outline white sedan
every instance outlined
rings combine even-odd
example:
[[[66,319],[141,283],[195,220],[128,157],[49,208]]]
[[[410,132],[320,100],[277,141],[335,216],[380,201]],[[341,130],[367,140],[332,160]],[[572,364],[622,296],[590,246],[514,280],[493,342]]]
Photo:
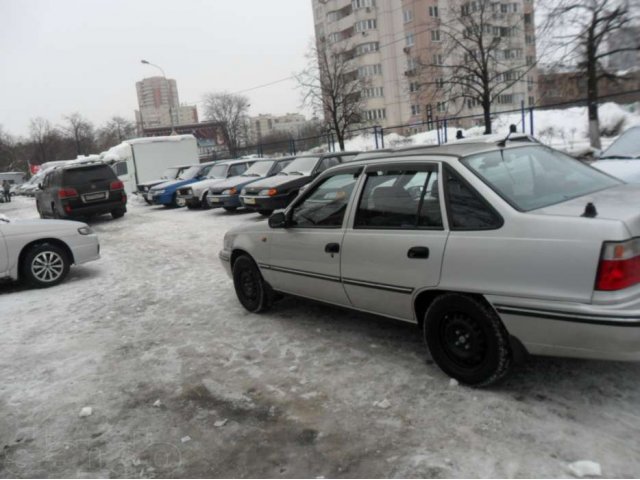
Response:
[[[15,280],[22,280],[34,287],[42,288],[57,285],[66,277],[72,264],[82,264],[99,258],[100,247],[98,237],[88,225],[80,222],[61,220],[11,220],[0,214],[0,279],[7,278]]]

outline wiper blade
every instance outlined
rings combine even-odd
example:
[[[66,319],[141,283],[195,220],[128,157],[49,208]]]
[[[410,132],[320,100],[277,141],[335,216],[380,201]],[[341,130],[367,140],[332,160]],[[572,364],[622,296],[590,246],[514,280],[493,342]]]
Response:
[[[603,156],[598,158],[599,160],[602,159],[636,159],[639,157],[630,156],[616,155],[612,155],[610,156]]]
[[[302,172],[298,171],[292,171],[294,172],[289,172],[289,175],[298,175],[302,176],[306,175]]]

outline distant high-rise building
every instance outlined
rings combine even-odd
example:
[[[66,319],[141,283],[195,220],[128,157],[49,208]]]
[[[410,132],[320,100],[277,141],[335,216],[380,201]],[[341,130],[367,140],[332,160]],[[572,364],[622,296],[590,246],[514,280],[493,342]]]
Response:
[[[176,81],[159,76],[155,76],[136,82],[136,86],[139,109],[135,112],[136,120],[139,130],[143,129],[198,123],[198,118],[196,106],[180,105]]]
[[[482,109],[477,103],[458,96],[456,104],[444,95],[452,75],[446,71],[456,55],[448,55],[452,42],[445,31],[446,27],[450,35],[457,20],[460,33],[457,40],[465,41],[465,26],[474,23],[458,20],[465,15],[479,15],[479,2],[484,2],[482,24],[488,43],[495,39],[500,42],[500,50],[496,51],[496,61],[506,81],[517,76],[519,80],[496,96],[493,109],[509,110],[519,108],[522,100],[528,107],[536,102],[536,56],[533,0],[387,0],[312,0],[317,48],[345,53],[354,65],[354,75],[367,77],[367,86],[360,94],[364,98],[363,119],[366,123],[380,125],[384,127],[428,121],[434,117],[482,115]],[[425,72],[427,63],[431,65],[430,74]],[[458,63],[465,52],[458,51]],[[472,123],[483,123],[481,117]],[[468,54],[473,56],[474,52],[470,47]],[[527,72],[521,79],[520,72]]]

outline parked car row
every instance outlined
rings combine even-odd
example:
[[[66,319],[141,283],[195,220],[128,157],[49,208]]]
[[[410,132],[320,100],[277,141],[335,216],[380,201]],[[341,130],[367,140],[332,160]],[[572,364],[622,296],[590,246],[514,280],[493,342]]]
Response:
[[[229,212],[241,207],[256,211],[266,216],[270,215],[274,210],[284,208],[296,197],[302,188],[327,169],[356,158],[359,152],[340,152],[327,154],[294,156],[281,158],[243,159],[226,160],[195,165],[183,171],[176,179],[156,184],[144,192],[144,198],[148,203],[171,207],[206,208],[223,208]],[[142,192],[144,187],[138,187]]]
[[[227,232],[219,258],[233,281],[238,300],[250,313],[265,311],[284,293],[419,324],[434,361],[450,376],[468,385],[488,385],[505,376],[514,360],[527,354],[636,361],[640,359],[640,200],[640,185],[628,184],[528,138],[514,138],[491,143],[485,139],[433,147],[417,147],[389,152],[335,166],[313,177],[317,164],[298,167],[302,160],[294,160],[278,175],[243,186],[239,200],[256,199],[256,209],[269,210],[288,205],[285,211],[272,214],[267,224],[251,222]],[[262,199],[278,197],[284,184],[306,173],[313,182],[291,202],[258,204]]]

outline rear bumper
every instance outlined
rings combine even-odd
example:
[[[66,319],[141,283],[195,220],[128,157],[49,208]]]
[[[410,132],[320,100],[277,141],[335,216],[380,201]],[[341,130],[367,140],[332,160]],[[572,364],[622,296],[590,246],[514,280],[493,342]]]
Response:
[[[118,201],[102,202],[98,204],[83,205],[81,206],[69,204],[71,207],[71,211],[66,210],[64,204],[57,207],[61,216],[66,217],[81,217],[93,215],[106,214],[116,210],[122,210],[126,211],[126,199],[124,202]]]
[[[287,207],[289,199],[289,195],[278,195],[270,197],[268,196],[242,196],[241,194],[240,199],[244,207],[253,210],[274,210],[283,209]]]
[[[609,306],[535,300],[488,296],[487,300],[494,306],[509,333],[519,339],[531,354],[540,355],[625,361],[640,361],[640,305]]]
[[[224,207],[229,208],[238,207],[242,207],[239,195],[215,195],[209,194],[206,199],[208,206],[212,208],[219,208]]]

